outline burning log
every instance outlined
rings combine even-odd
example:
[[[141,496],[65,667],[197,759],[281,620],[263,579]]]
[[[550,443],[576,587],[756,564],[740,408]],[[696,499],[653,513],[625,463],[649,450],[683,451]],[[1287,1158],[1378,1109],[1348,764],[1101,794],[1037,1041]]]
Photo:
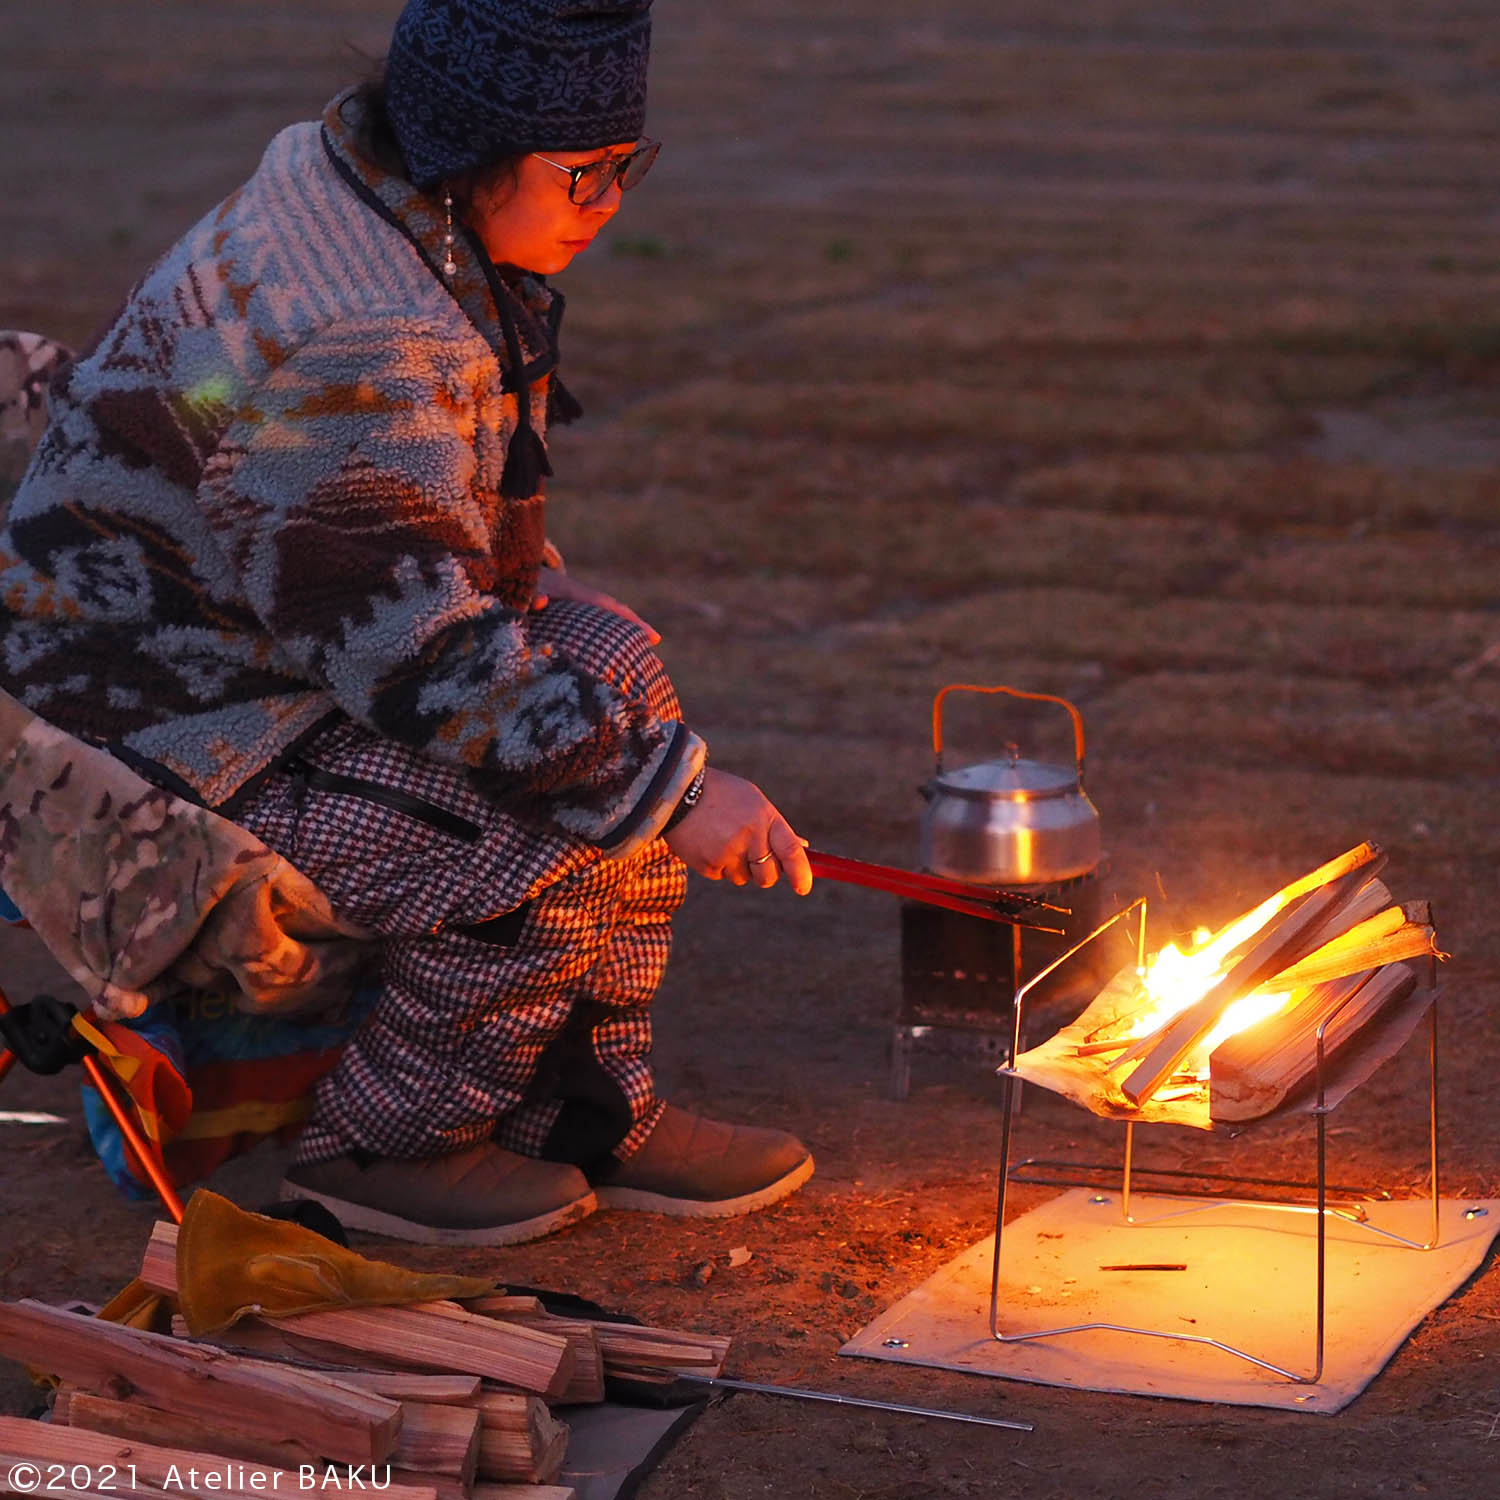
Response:
[[[1318,880],[1319,871],[1284,889],[1262,906],[1271,906],[1271,912],[1252,928],[1250,945],[1196,1003],[1190,1005],[1149,1038],[1142,1058],[1120,1087],[1126,1098],[1135,1105],[1151,1095],[1176,1072],[1184,1057],[1212,1031],[1230,1002],[1255,989],[1312,951],[1310,941],[1368,879],[1376,853],[1351,868],[1339,868],[1349,855],[1322,868],[1338,870],[1327,880]],[[1140,1047],[1128,1050],[1115,1066],[1134,1060]],[[1252,921],[1262,908],[1242,921]]]
[[[1317,1028],[1325,1023],[1325,1062],[1345,1048],[1390,1005],[1407,1013],[1416,978],[1406,960],[1442,957],[1426,902],[1397,903],[1377,874],[1385,862],[1379,847],[1365,843],[1298,879],[1214,934],[1200,932],[1186,953],[1169,943],[1141,969],[1122,970],[1058,1039],[1025,1055],[1026,1076],[1101,1105],[1097,1112],[1119,1115],[1192,1101],[1191,1108],[1173,1115],[1178,1123],[1202,1124],[1259,1117],[1302,1091],[1317,1069]],[[1077,1060],[1080,1072],[1059,1065]]]
[[[1416,976],[1404,966],[1387,966],[1374,971],[1345,977],[1309,988],[1286,1009],[1227,1039],[1211,1054],[1210,1115],[1215,1122],[1254,1119],[1271,1111],[1313,1079],[1317,1065],[1317,1029],[1326,1022],[1324,1053],[1325,1065],[1388,1005],[1406,997],[1416,987]]]
[[[1308,942],[1314,953],[1319,948],[1354,926],[1393,906],[1394,899],[1388,887],[1380,879],[1371,877],[1358,887],[1354,894],[1317,930],[1309,936]]]
[[[1277,892],[1275,899],[1285,904],[1303,895],[1361,871],[1366,879],[1373,877],[1384,867],[1387,857],[1381,847],[1367,840],[1320,866]]]
[[[1275,977],[1278,988],[1288,989],[1323,983],[1383,965],[1424,957],[1440,957],[1428,902],[1413,902],[1398,906],[1393,905],[1356,924]]]

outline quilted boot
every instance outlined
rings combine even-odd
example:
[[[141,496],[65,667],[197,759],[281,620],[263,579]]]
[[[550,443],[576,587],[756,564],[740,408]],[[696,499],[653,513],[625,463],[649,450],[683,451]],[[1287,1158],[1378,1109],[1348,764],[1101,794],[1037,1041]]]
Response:
[[[774,1203],[797,1189],[814,1171],[813,1157],[801,1142],[787,1132],[728,1124],[700,1117],[669,1105],[640,1149],[625,1161],[596,1175],[598,1205],[690,1217],[726,1217],[746,1213]]]
[[[345,1226],[416,1243],[454,1245],[502,1245],[536,1238],[589,1215],[596,1206],[595,1196],[582,1172],[569,1165],[532,1159],[486,1143],[454,1154],[428,1159],[377,1158],[358,1151],[328,1161],[289,1167],[279,1193],[282,1200],[309,1199],[329,1208]]]

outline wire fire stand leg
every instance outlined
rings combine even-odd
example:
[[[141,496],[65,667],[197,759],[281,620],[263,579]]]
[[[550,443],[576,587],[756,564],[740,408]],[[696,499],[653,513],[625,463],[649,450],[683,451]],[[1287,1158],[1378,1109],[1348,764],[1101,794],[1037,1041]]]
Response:
[[[1322,1376],[1325,1352],[1327,1219],[1332,1215],[1405,1248],[1428,1252],[1440,1241],[1440,1203],[1438,1137],[1437,1009],[1435,993],[1428,1003],[1429,1165],[1431,1235],[1423,1244],[1368,1223],[1362,1209],[1328,1204],[1326,1119],[1333,1107],[1326,1103],[1325,1033],[1342,1006],[1326,1017],[1316,1032],[1315,1105],[1316,1205],[1243,1198],[1216,1198],[1146,1220],[1138,1220],[1131,1212],[1135,1121],[1126,1121],[1121,1191],[1123,1222],[1133,1226],[1149,1225],[1219,1207],[1248,1206],[1263,1210],[1316,1215],[1315,1321],[1314,1362],[1312,1372],[1303,1375],[1210,1336],[1094,1321],[1022,1333],[1005,1333],[1000,1329],[999,1287],[1012,1131],[1011,1091],[1017,1080],[1003,1072],[1002,1125],[990,1305],[990,1334],[999,1343],[1021,1343],[1092,1331],[1109,1331],[1207,1346],[1233,1356],[1297,1384],[1316,1384]],[[1143,898],[1116,915],[1031,981],[1032,985],[1132,911],[1139,907],[1138,966],[1145,963],[1145,902]],[[1013,1068],[1019,1052],[1022,1004],[1029,984],[1016,991],[1015,1032],[1008,1066]],[[1429,984],[1435,983],[1435,967],[1429,969]],[[1224,1178],[1225,1182],[1244,1182],[1248,1179]]]

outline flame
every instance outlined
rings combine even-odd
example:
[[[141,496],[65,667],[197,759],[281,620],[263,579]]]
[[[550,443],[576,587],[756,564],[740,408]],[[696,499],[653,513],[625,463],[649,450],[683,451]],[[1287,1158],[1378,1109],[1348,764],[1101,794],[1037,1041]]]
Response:
[[[1149,960],[1141,977],[1146,1004],[1132,1015],[1129,1029],[1116,1040],[1131,1042],[1154,1033],[1199,1000],[1222,979],[1227,959],[1286,905],[1286,896],[1280,892],[1215,933],[1203,928],[1194,932],[1192,945],[1185,950],[1170,942]],[[1223,1040],[1283,1010],[1293,994],[1260,988],[1231,1002],[1205,1038],[1184,1058],[1174,1078],[1180,1080],[1186,1075],[1201,1082],[1210,1077],[1209,1056]]]
[[[1201,1078],[1210,1077],[1209,1057],[1221,1042],[1278,1013],[1288,1005],[1292,997],[1292,992],[1270,991],[1262,988],[1255,990],[1231,1003],[1225,1010],[1217,1023],[1185,1062],[1185,1070],[1193,1072]]]

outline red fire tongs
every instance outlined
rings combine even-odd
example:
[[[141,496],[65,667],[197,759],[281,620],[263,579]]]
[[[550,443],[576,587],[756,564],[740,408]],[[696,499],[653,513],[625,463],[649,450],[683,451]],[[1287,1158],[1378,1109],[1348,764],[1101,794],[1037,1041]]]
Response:
[[[1046,924],[1040,914],[1072,915],[1070,909],[1022,892],[952,880],[920,872],[879,865],[809,849],[806,854],[815,877],[876,889],[916,902],[933,905],[969,915],[1044,932],[1063,934],[1066,929]]]

